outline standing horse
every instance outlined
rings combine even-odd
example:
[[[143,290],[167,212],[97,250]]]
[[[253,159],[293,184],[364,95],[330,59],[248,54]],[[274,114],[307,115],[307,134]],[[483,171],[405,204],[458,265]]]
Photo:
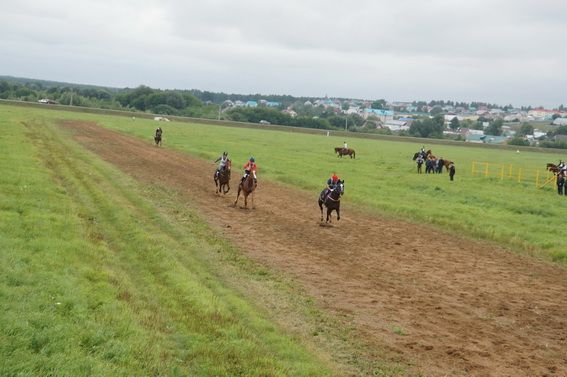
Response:
[[[554,173],[554,174],[558,173],[561,169],[555,164],[551,163],[547,163],[546,166],[546,170],[547,170]]]
[[[448,173],[450,170],[450,165],[455,163],[453,161],[444,159],[444,165]]]
[[[219,195],[221,192],[224,194],[228,193],[230,190],[231,165],[231,161],[232,160],[228,159],[223,169],[220,170],[214,177],[215,186],[219,188],[217,192]]]
[[[155,136],[154,139],[156,146],[161,146],[162,136],[162,130],[160,126],[157,130],[156,128]]]
[[[342,196],[344,192],[344,180],[339,180],[336,185],[334,189],[332,190],[326,196],[326,190],[323,190],[320,195],[318,200],[318,204],[320,208],[321,214],[321,223],[323,220],[323,203],[327,209],[326,222],[331,222],[331,214],[334,209],[337,214],[337,221],[340,220],[340,196]]]
[[[349,148],[337,147],[333,149],[335,149],[335,153],[337,153],[339,158],[340,157],[342,158],[343,155],[349,155],[351,159],[356,157],[354,156],[356,155],[354,149]]]
[[[236,201],[235,199],[234,206],[237,204],[241,191],[243,192],[244,200],[244,208],[247,209],[247,197],[251,194],[252,208],[254,208],[254,191],[257,185],[254,180],[252,172],[239,184]]]

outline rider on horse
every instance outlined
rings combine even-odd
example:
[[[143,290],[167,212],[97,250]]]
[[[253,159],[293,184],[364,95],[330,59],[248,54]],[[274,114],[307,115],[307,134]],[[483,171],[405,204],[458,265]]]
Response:
[[[157,138],[161,138],[162,134],[163,131],[162,131],[161,127],[158,127],[155,132],[155,137]]]
[[[562,160],[561,159],[557,167],[560,170],[558,171],[567,170],[567,167],[564,161]]]
[[[422,158],[425,159],[427,156],[427,154],[424,146],[422,146],[419,153]]]
[[[333,173],[333,174],[327,181],[327,186],[323,191],[322,199],[323,199],[332,191],[336,188],[336,186],[340,179],[336,174],[337,173]]]
[[[257,175],[256,177],[257,165],[256,166],[255,161],[254,157],[250,157],[249,161],[244,165],[244,175],[241,180],[242,183],[247,178],[250,173],[252,173],[254,178],[254,182],[257,183]]]
[[[219,162],[219,165],[215,172],[215,173],[214,177],[217,178],[220,172],[225,169],[225,167],[228,161],[228,153],[225,151],[220,157],[215,160],[215,163]]]

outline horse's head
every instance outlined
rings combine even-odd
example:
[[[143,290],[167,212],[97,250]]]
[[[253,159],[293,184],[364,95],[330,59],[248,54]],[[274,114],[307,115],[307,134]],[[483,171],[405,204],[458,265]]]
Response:
[[[343,148],[341,147],[336,147],[334,148],[335,152],[336,153],[340,153],[338,152],[342,151]]]
[[[335,188],[335,190],[339,192],[339,195],[343,195],[344,193],[344,180],[339,180],[336,185]]]
[[[228,159],[225,165],[225,169],[229,171],[231,170],[231,161],[232,160]]]

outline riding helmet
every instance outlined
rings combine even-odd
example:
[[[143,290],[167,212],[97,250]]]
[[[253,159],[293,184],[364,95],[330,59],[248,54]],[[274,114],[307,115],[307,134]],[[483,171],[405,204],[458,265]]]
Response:
[[[250,157],[249,161],[254,163],[255,161],[254,157]]]

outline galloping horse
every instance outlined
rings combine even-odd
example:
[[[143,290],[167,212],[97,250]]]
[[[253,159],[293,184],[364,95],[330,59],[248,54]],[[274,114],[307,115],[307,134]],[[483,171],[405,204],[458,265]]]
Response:
[[[247,209],[247,196],[251,195],[252,204],[252,208],[254,208],[254,197],[253,193],[257,185],[254,180],[252,172],[239,184],[236,201],[235,199],[234,205],[235,207],[237,203],[242,190],[244,198],[244,204],[245,202],[244,208]]]
[[[156,146],[161,146],[162,136],[162,130],[160,126],[157,130],[156,128],[155,136],[154,139]]]
[[[321,214],[321,223],[323,220],[323,203],[327,209],[326,222],[331,222],[331,214],[334,209],[337,214],[337,221],[340,220],[340,196],[342,196],[344,192],[344,180],[339,180],[334,188],[329,194],[325,196],[326,190],[323,190],[320,195],[318,200],[318,204],[320,208]]]
[[[219,170],[218,176],[216,173],[214,179],[215,185],[218,189],[217,193],[220,194],[221,192],[224,194],[228,193],[230,189],[231,163],[232,160],[228,159],[223,169]]]
[[[354,158],[355,158],[355,150],[350,148],[337,147],[333,149],[336,151],[334,152],[338,154],[339,155],[337,156],[342,158],[343,155],[349,155],[351,159]]]

